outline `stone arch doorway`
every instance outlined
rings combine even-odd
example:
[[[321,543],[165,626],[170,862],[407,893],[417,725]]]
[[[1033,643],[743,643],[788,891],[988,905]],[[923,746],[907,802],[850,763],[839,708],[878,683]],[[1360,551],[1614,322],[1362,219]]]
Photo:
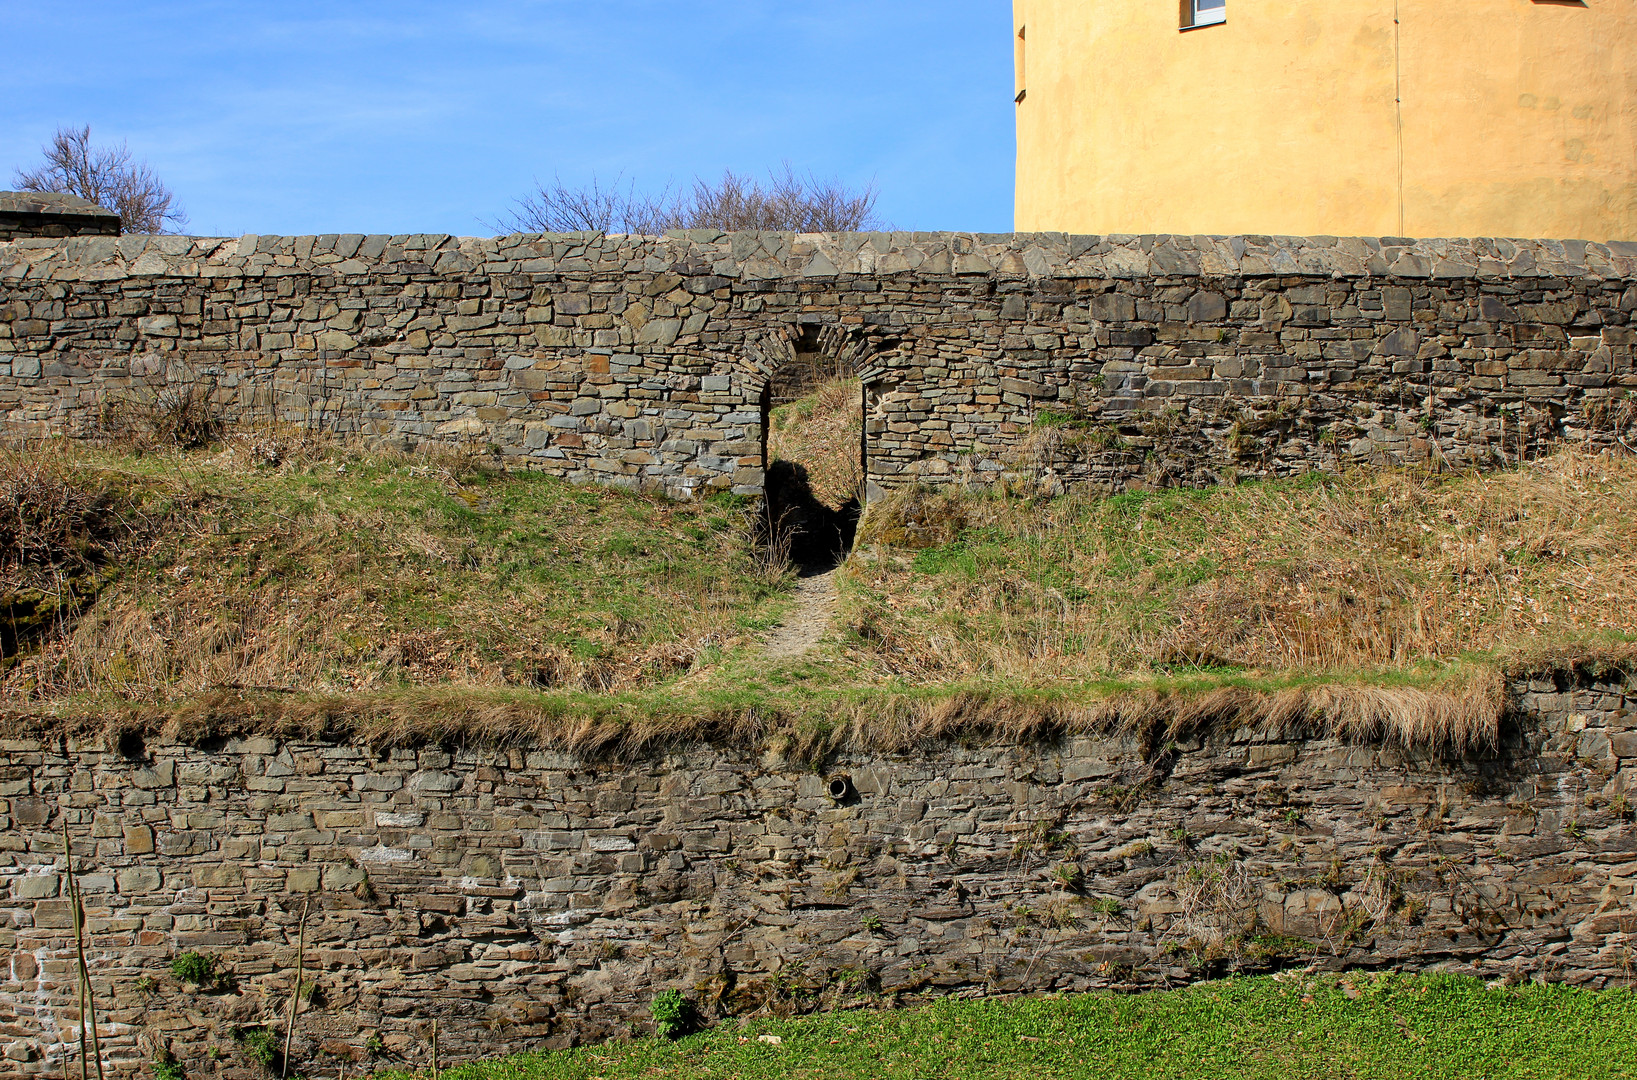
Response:
[[[851,548],[861,510],[868,465],[864,421],[864,391],[858,372],[863,357],[873,350],[859,331],[830,324],[806,323],[786,328],[766,352],[772,354],[761,402],[768,534],[772,542],[788,547],[790,559],[805,573],[820,572],[836,564]]]

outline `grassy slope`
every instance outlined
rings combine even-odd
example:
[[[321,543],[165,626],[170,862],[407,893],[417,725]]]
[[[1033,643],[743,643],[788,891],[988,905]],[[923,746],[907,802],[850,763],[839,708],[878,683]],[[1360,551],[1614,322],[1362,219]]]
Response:
[[[450,1080],[563,1080],[589,1078],[836,1080],[872,1078],[1086,1078],[1090,1080],[1215,1080],[1222,1077],[1276,1080],[1561,1078],[1637,1076],[1637,994],[1625,989],[1593,993],[1555,985],[1489,989],[1475,980],[1446,976],[1415,977],[1358,975],[1339,978],[1243,979],[1129,997],[1094,995],[979,1002],[942,1001],[916,1010],[844,1012],[784,1022],[728,1023],[672,1044],[649,1039],[551,1054],[513,1057],[447,1071]],[[760,1035],[777,1035],[780,1043],[763,1042]]]
[[[159,703],[235,686],[310,693],[390,691],[433,686],[615,691],[651,684],[727,653],[777,618],[785,574],[758,565],[744,540],[744,507],[730,503],[679,504],[596,488],[581,489],[538,475],[497,476],[413,460],[335,454],[273,468],[256,468],[231,451],[216,455],[124,455],[77,452],[62,468],[75,484],[124,492],[146,536],[116,553],[110,584],[76,626],[7,674],[5,689],[13,698],[60,699],[92,694]]]
[[[805,739],[853,738],[890,747],[952,731],[1175,720],[1189,710],[1248,719],[1323,719],[1361,733],[1486,738],[1499,718],[1499,670],[1591,655],[1630,659],[1637,611],[1637,459],[1564,455],[1505,473],[1433,477],[1396,469],[1214,489],[1038,499],[1014,493],[909,493],[872,508],[843,578],[841,612],[830,635],[812,655],[775,665],[760,658],[757,636],[787,610],[789,576],[756,561],[744,506],[676,503],[528,475],[492,476],[459,459],[442,462],[325,450],[266,466],[260,443],[234,438],[208,453],[125,454],[57,446],[28,460],[69,484],[115,490],[138,535],[113,544],[101,572],[112,580],[85,616],[0,674],[0,700],[9,711],[92,717],[132,710],[150,722],[366,729],[372,735],[492,734],[594,747],[705,734],[763,739],[789,728]],[[821,391],[814,401],[815,431],[843,430],[851,395]],[[0,585],[59,573],[0,551]]]
[[[872,509],[852,578],[851,606],[877,639],[898,641],[882,651],[882,663],[908,679],[982,675],[1039,683],[1081,680],[1142,671],[1225,669],[1262,672],[1402,670],[1466,657],[1504,659],[1634,640],[1637,615],[1637,459],[1565,454],[1512,471],[1437,477],[1404,470],[1367,471],[1219,488],[1041,500],[913,493]]]

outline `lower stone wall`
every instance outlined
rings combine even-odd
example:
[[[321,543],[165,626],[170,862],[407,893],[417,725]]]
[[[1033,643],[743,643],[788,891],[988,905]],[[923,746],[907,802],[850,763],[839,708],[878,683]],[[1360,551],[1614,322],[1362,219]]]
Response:
[[[769,752],[698,747],[620,766],[532,750],[386,749],[241,738],[201,747],[14,737],[0,751],[0,1077],[59,1076],[75,1052],[73,945],[63,879],[62,828],[67,824],[90,919],[89,953],[105,1055],[119,1072],[135,1072],[167,1044],[192,1077],[257,1075],[242,1034],[282,1026],[304,909],[307,970],[318,991],[297,1025],[291,1068],[307,1075],[394,1063],[426,1064],[429,1022],[439,1019],[444,1060],[647,1032],[647,1001],[663,988],[681,987],[708,1017],[765,1009],[778,1013],[860,1000],[907,1004],[924,995],[1148,987],[1280,963],[1460,970],[1487,977],[1562,979],[1595,986],[1630,980],[1637,923],[1637,843],[1627,793],[1637,775],[1637,690],[1618,683],[1518,684],[1518,710],[1499,755],[1452,760],[1387,748],[1228,730],[1147,754],[1131,739],[1075,737],[1031,746],[941,746],[905,756],[845,754],[815,770]],[[190,949],[215,957],[225,982],[204,990],[171,977],[170,960]]]

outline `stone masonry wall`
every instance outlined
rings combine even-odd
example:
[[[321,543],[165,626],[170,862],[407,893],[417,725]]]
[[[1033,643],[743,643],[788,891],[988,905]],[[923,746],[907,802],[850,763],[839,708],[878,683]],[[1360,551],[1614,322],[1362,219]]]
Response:
[[[867,419],[871,479],[879,484],[1020,477],[1056,487],[1087,482],[1101,489],[1208,484],[1231,478],[1289,475],[1349,463],[1417,462],[1462,467],[1520,461],[1563,441],[1630,449],[1637,409],[1634,403],[1637,291],[1628,280],[1414,278],[1162,277],[1128,280],[1041,280],[1000,286],[1000,318],[986,330],[981,349],[965,335],[923,335],[911,349],[879,355],[864,373],[872,405]]]
[[[1547,241],[919,234],[690,233],[648,238],[577,235],[459,239],[441,235],[202,238],[133,236],[0,242],[0,408],[9,437],[94,436],[133,414],[197,391],[228,421],[338,430],[415,447],[444,440],[490,447],[507,460],[567,476],[687,495],[712,489],[761,490],[762,390],[788,364],[859,370],[866,386],[868,471],[874,484],[1010,477],[1116,487],[1291,473],[1351,460],[1513,461],[1562,438],[1613,447],[1633,423],[1637,245]]]
[[[1149,755],[1128,739],[1079,737],[1029,746],[941,746],[901,756],[845,754],[817,770],[763,751],[696,747],[617,767],[529,749],[377,749],[242,737],[196,747],[38,737],[0,741],[0,1077],[62,1076],[76,1023],[61,835],[66,822],[90,917],[89,955],[107,1059],[132,1074],[166,1043],[193,1077],[259,1075],[234,1033],[283,1024],[302,909],[310,907],[305,965],[319,992],[299,1022],[291,1066],[306,1076],[397,1062],[424,1066],[429,1020],[439,1018],[445,1060],[647,1031],[646,1004],[662,988],[682,988],[709,1017],[860,1001],[912,1003],[923,995],[1152,986],[1276,963],[1456,970],[1491,978],[1544,978],[1597,986],[1631,981],[1637,937],[1637,839],[1630,800],[1637,769],[1637,690],[1622,684],[1539,680],[1516,685],[1518,711],[1499,755],[1462,760],[1262,732],[1222,730]],[[229,981],[204,991],[171,977],[169,960],[190,949],[213,956]],[[827,781],[845,776],[845,796],[831,799]]]

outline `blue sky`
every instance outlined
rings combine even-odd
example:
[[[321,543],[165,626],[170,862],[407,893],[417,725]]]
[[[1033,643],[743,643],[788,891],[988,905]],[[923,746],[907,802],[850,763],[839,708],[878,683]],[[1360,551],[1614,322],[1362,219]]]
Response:
[[[784,162],[856,185],[878,184],[881,214],[898,229],[1010,230],[1014,150],[1009,0],[590,0],[311,3],[304,0],[52,2],[0,0],[0,187],[9,186],[16,167],[37,164],[40,148],[59,124],[91,124],[96,141],[125,141],[173,188],[198,234],[428,231],[477,235],[537,178],[559,175],[570,185],[617,175],[652,188],[730,169],[762,173]]]

